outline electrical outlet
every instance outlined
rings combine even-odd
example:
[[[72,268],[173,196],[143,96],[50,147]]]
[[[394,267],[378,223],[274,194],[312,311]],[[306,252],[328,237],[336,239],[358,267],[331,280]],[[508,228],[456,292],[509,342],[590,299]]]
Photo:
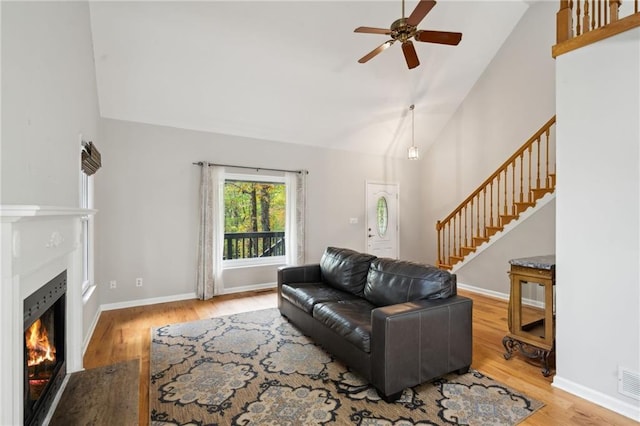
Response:
[[[117,284],[115,280],[111,280],[110,283],[110,289],[115,289],[117,288]]]
[[[141,287],[143,284],[143,279],[141,278],[136,278],[136,285],[137,287]]]

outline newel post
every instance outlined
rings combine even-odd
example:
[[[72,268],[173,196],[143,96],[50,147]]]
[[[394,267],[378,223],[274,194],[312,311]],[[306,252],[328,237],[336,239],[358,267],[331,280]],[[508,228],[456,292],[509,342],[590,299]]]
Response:
[[[614,22],[618,20],[618,16],[619,8],[621,4],[621,0],[609,0],[610,18],[610,23]]]
[[[557,25],[557,32],[556,43],[560,43],[569,40],[572,36],[572,12],[571,14],[572,6],[572,0],[560,0],[560,8],[556,15]]]

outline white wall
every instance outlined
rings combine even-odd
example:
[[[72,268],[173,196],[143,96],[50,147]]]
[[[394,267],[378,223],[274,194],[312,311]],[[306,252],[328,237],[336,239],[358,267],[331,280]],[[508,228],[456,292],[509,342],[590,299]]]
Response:
[[[72,207],[79,207],[80,133],[87,140],[96,140],[98,123],[98,107],[88,5],[86,2],[2,2],[2,113],[0,185],[0,203]],[[88,333],[88,325],[98,312],[95,295],[84,307],[83,333]],[[96,179],[101,179],[98,171]]]
[[[557,162],[558,166],[557,197],[557,370],[554,385],[640,420],[639,402],[618,393],[617,369],[622,366],[640,374],[640,239],[639,212],[640,192],[640,148],[640,29],[636,28],[614,37],[557,57]]]
[[[2,204],[29,204],[67,206],[79,206],[79,133],[92,140],[96,135],[98,113],[94,63],[87,3],[75,2],[2,2]]]
[[[101,304],[113,304],[193,293],[195,288],[199,167],[191,164],[196,161],[290,169],[307,169],[309,173],[307,180],[307,262],[318,262],[326,246],[333,245],[365,250],[365,182],[369,180],[400,183],[400,258],[418,260],[423,257],[424,243],[415,230],[425,227],[422,215],[415,205],[421,183],[417,178],[421,163],[401,159],[389,160],[381,157],[327,149],[114,120],[104,119],[101,126],[101,151],[104,164],[101,179],[96,182],[96,254],[98,261],[95,275],[101,291]],[[225,272],[226,286],[241,287],[277,281],[275,267]],[[135,287],[135,277],[144,277],[144,287]],[[117,289],[109,289],[109,280],[117,280]],[[353,216],[359,219],[358,225],[348,223]]]
[[[509,297],[510,289],[510,279],[507,273],[510,269],[509,260],[518,258],[551,254],[555,254],[555,200],[551,200],[530,216],[520,221],[513,229],[499,238],[487,249],[483,251],[458,270],[456,272],[458,282],[461,287],[468,286],[476,287],[472,290],[503,298]]]
[[[423,187],[425,233],[423,237],[428,243],[424,260],[433,263],[437,257],[437,249],[435,225],[436,221],[445,217],[555,114],[555,63],[551,56],[551,47],[555,41],[555,15],[558,5],[554,2],[534,2],[529,8],[444,130],[430,150],[424,154]],[[552,235],[553,223],[552,219],[547,231]],[[508,286],[502,286],[501,291],[508,293]],[[480,276],[476,282],[478,284],[486,279]],[[493,266],[504,269],[505,265],[501,264]],[[554,247],[550,247],[546,252],[552,252]]]

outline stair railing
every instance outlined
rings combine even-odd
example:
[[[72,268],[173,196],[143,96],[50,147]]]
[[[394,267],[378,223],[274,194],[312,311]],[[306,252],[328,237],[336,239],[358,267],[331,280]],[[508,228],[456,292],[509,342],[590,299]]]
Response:
[[[552,54],[554,58],[562,54],[628,30],[640,26],[640,19],[639,0],[632,0],[623,2],[619,0],[560,0],[560,5],[556,17],[556,44],[552,49]]]
[[[556,117],[554,116],[543,126],[455,209],[445,218],[436,222],[438,253],[437,265],[444,268],[449,268],[469,254],[521,213],[529,207],[534,205],[536,200],[555,188],[555,127]]]

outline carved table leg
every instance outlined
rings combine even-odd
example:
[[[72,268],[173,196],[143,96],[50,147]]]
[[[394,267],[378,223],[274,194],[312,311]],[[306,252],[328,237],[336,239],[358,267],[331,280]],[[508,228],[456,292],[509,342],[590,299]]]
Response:
[[[551,373],[549,367],[549,357],[554,350],[553,348],[550,350],[546,350],[520,341],[509,336],[505,336],[502,342],[506,351],[503,355],[506,360],[510,359],[514,351],[517,350],[526,357],[532,359],[541,360],[543,365],[542,374],[547,378]]]

